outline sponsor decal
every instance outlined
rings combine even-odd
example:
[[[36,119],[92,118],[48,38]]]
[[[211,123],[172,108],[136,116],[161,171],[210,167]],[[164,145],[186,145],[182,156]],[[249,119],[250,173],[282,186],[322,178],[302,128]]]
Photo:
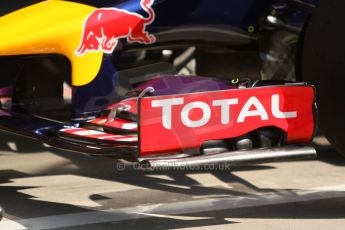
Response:
[[[88,52],[97,52],[102,51],[107,54],[112,54],[120,38],[126,38],[128,43],[153,44],[156,40],[154,35],[148,33],[146,29],[147,25],[151,24],[155,19],[155,13],[152,7],[154,0],[141,0],[140,5],[147,13],[149,17],[144,17],[139,14],[125,10],[116,8],[100,8],[91,13],[86,19],[84,23],[81,42],[75,52],[76,56],[81,56]]]
[[[179,118],[173,118],[175,119],[179,119],[184,126],[192,128],[204,127],[211,120],[211,107],[219,107],[221,112],[220,125],[226,125],[230,123],[231,107],[239,104],[239,99],[237,98],[216,100],[212,100],[210,105],[202,101],[194,101],[184,105],[184,97],[176,98],[160,100],[155,100],[151,102],[151,108],[162,107],[162,126],[166,129],[172,129],[172,110],[175,105],[183,105]],[[258,98],[254,96],[252,96],[245,102],[241,108],[237,118],[234,119],[235,122],[240,123],[245,122],[245,118],[256,116],[262,120],[268,120],[269,118],[268,114],[265,108]],[[272,116],[279,119],[292,118],[297,118],[297,111],[285,112],[280,111],[280,94],[275,94],[271,96],[271,108],[270,108]],[[195,109],[199,109],[202,114],[200,118],[195,120],[190,119],[189,114]]]
[[[140,121],[139,125],[140,135],[140,147],[141,155],[159,154],[175,152],[185,152],[191,149],[196,149],[200,148],[203,142],[209,140],[218,140],[230,138],[235,138],[262,127],[274,126],[281,129],[287,133],[287,143],[304,143],[309,141],[313,135],[314,127],[313,109],[314,99],[314,89],[309,86],[282,86],[280,87],[269,87],[208,92],[167,96],[145,97],[140,100]]]

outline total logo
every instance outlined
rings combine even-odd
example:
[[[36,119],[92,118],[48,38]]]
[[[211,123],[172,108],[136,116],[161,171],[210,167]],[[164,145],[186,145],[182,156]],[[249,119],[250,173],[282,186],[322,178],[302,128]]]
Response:
[[[218,122],[223,125],[227,125],[231,122],[244,123],[248,117],[257,117],[262,121],[269,120],[271,116],[278,119],[297,118],[297,111],[280,111],[280,94],[272,94],[270,104],[271,104],[270,108],[266,108],[258,98],[254,96],[251,97],[243,103],[238,98],[234,98],[217,100],[212,100],[210,104],[203,101],[195,101],[185,104],[185,100],[183,97],[179,98],[164,99],[151,101],[151,108],[162,108],[162,124],[165,129],[172,130],[172,121],[179,118],[183,125],[190,128],[198,128],[207,125],[212,118],[212,112],[220,112],[220,119]],[[198,109],[202,111],[202,116],[196,120],[190,118],[190,114],[193,109]],[[238,117],[232,118],[232,110],[237,110]],[[177,107],[181,108],[180,117],[172,116],[177,114]]]

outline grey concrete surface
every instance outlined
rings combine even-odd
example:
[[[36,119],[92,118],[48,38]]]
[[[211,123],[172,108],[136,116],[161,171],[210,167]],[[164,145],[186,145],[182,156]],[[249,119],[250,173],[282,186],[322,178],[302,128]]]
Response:
[[[96,158],[46,147],[40,143],[21,137],[0,132],[0,203],[6,211],[5,217],[0,223],[0,229],[138,229],[308,229],[345,229],[345,159],[338,155],[323,137],[317,137],[314,142],[320,156],[315,160],[297,162],[275,163],[251,166],[234,167],[230,170],[213,169],[209,170],[138,171],[125,162],[104,158]]]

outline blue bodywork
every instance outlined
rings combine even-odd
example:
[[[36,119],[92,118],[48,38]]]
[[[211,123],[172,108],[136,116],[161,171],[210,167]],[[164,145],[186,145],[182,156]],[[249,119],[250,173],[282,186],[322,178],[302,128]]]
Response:
[[[261,17],[269,12],[272,2],[269,0],[255,1],[257,0],[219,0],[215,1],[203,0],[190,0],[186,1],[178,0],[155,0],[153,8],[156,13],[156,20],[147,28],[154,32],[171,30],[177,27],[184,26],[198,26],[202,25],[213,26],[228,26],[234,29],[241,30],[242,33],[249,33],[247,30],[250,25],[257,29]],[[86,86],[78,87],[73,87],[73,105],[75,117],[78,118],[89,117],[95,115],[107,106],[118,101],[117,89],[118,85],[117,80],[117,72],[112,62],[112,56],[104,55],[102,66],[95,80]],[[145,15],[145,13],[140,5],[140,0],[130,0],[128,1],[118,0],[116,1],[83,1],[87,4],[99,7],[114,7]]]
[[[305,9],[294,5],[288,4],[288,0],[280,0],[276,1],[268,0],[216,0],[212,1],[208,0],[190,0],[186,1],[178,0],[155,0],[153,8],[156,13],[156,20],[147,28],[151,33],[156,34],[162,31],[172,31],[177,28],[183,27],[187,27],[191,28],[199,26],[205,26],[209,28],[218,27],[225,28],[230,31],[234,31],[255,41],[260,35],[260,21],[272,12],[283,20],[292,25],[301,27],[303,24],[309,12]],[[96,115],[107,106],[118,101],[117,89],[118,85],[118,75],[112,60],[113,56],[104,55],[102,66],[95,80],[91,83],[85,86],[77,87],[73,87],[73,104],[75,119],[84,118]],[[76,1],[83,3],[100,7],[114,7],[145,15],[140,5],[140,0],[126,0],[100,1]],[[315,3],[315,0],[310,0],[309,3]],[[158,37],[157,43],[160,42]],[[231,45],[236,46],[236,44]]]

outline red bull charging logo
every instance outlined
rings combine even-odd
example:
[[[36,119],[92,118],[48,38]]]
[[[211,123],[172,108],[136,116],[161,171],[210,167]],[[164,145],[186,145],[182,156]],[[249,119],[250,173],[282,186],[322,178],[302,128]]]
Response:
[[[155,35],[149,34],[146,30],[146,26],[152,23],[155,18],[155,13],[152,7],[154,0],[141,0],[140,5],[147,13],[149,17],[143,17],[142,15],[125,10],[116,8],[100,8],[91,13],[86,19],[84,23],[82,38],[81,42],[75,53],[77,56],[81,56],[88,52],[94,52],[103,51],[104,53],[111,54],[121,38],[126,38],[128,43],[153,44],[156,40]]]

